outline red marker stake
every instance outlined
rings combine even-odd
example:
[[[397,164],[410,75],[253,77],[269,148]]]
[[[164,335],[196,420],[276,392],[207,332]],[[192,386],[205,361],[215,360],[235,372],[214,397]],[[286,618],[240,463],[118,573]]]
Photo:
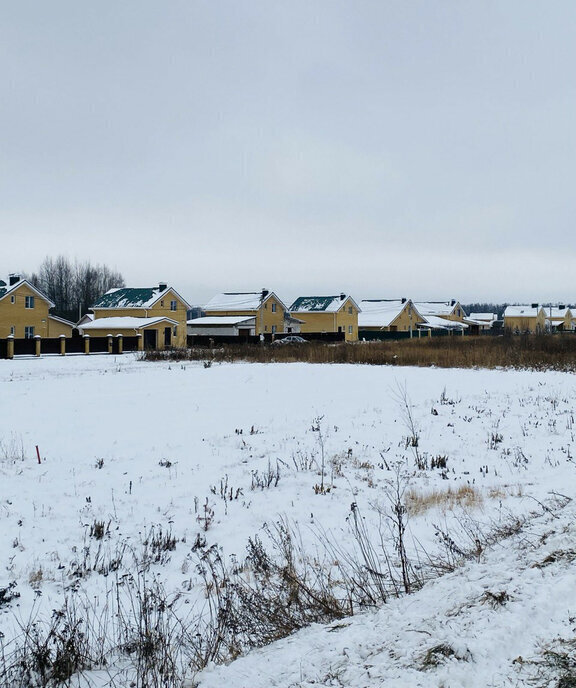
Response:
[[[36,449],[37,455],[38,464],[42,464],[39,450],[38,445],[36,445]]]

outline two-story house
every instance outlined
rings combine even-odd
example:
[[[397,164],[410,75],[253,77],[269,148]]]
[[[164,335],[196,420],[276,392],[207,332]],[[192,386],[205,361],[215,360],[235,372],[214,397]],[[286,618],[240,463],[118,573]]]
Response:
[[[342,293],[338,295],[326,296],[303,296],[296,299],[289,308],[292,316],[302,320],[301,333],[316,333],[325,332],[344,333],[346,341],[356,341],[358,337],[358,316],[361,309],[351,296]]]
[[[112,289],[98,299],[91,309],[94,315],[93,321],[79,324],[79,329],[81,333],[93,336],[104,336],[108,334],[130,336],[138,334],[143,336],[144,348],[154,348],[163,349],[169,346],[186,347],[186,317],[190,304],[172,287],[162,281],[158,286],[138,288],[125,287]]]
[[[367,299],[360,302],[361,311],[358,317],[359,339],[378,339],[381,333],[390,332],[408,333],[410,337],[417,332],[418,325],[424,320],[410,299],[403,298],[395,300],[381,299]]]
[[[5,338],[11,335],[15,338],[32,338],[39,335],[44,338],[57,337],[63,334],[68,337],[72,335],[73,323],[50,314],[50,309],[54,307],[54,303],[26,279],[22,279],[19,275],[14,274],[9,276],[8,280],[0,280],[0,338]]]
[[[202,333],[200,329],[207,325],[217,331],[219,321],[223,327],[233,327],[227,334],[234,333],[241,335],[264,335],[298,331],[299,320],[291,318],[287,307],[275,293],[265,289],[257,292],[227,292],[216,295],[204,306],[205,318],[191,320],[188,324],[190,333]]]

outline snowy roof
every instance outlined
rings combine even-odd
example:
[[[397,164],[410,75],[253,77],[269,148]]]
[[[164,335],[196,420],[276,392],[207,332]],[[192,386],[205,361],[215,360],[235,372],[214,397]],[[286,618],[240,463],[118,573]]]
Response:
[[[163,286],[161,290],[160,285],[154,287],[132,288],[124,287],[111,289],[102,296],[98,300],[91,308],[150,308],[171,290],[187,307],[191,307],[171,286]]]
[[[94,314],[92,313],[85,313],[76,324],[76,328],[81,326],[86,322],[90,322],[94,320]]]
[[[429,329],[435,329],[458,330],[467,329],[468,325],[459,321],[451,321],[441,317],[432,315],[428,315],[423,318],[423,323],[419,323],[421,327]]]
[[[572,315],[570,308],[564,307],[565,308],[553,307],[543,307],[547,318],[561,319],[565,318],[567,314]]]
[[[507,306],[504,312],[504,317],[537,317],[541,310],[542,310],[540,306],[535,307],[527,305],[516,305],[512,306]]]
[[[89,330],[102,330],[139,329],[153,325],[162,322],[167,322],[173,325],[178,325],[177,321],[171,319],[167,317],[161,317],[141,318],[129,316],[119,317],[99,318],[91,322],[81,325],[79,329],[82,331]]]
[[[237,316],[204,316],[186,321],[188,325],[197,326],[216,326],[220,325],[225,326],[235,325],[245,323],[255,323],[255,317]]]
[[[351,297],[345,294],[328,296],[306,296],[297,298],[290,307],[290,312],[326,312],[333,313],[339,311],[343,304],[349,299],[360,312],[360,308]]]
[[[49,318],[58,322],[64,324],[73,328],[76,327],[74,323],[66,319],[50,314],[48,316]]]
[[[458,302],[454,301],[448,301],[446,302],[414,302],[415,305],[419,312],[424,316],[428,315],[441,316],[451,315]]]
[[[8,282],[0,279],[0,299],[2,299],[21,286],[25,284],[40,298],[46,301],[49,305],[49,307],[54,307],[55,305],[49,298],[26,279],[20,279],[11,286]]]
[[[255,292],[229,292],[221,293],[212,298],[204,307],[205,311],[255,311],[259,309],[261,304],[273,297],[278,301],[285,310],[287,309],[284,303],[272,292],[261,291]]]
[[[412,305],[410,301],[394,300],[362,300],[360,303],[361,311],[358,317],[358,323],[359,327],[388,327],[400,314],[406,307]],[[414,308],[414,323],[421,317]]]
[[[498,319],[497,314],[493,313],[474,312],[469,314],[468,319],[472,320],[481,321],[492,322]]]

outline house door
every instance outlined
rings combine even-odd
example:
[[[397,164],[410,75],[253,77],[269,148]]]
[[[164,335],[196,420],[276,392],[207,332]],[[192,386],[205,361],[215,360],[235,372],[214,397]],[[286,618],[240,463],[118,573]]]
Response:
[[[149,330],[144,330],[144,349],[157,349],[157,330],[151,329]]]
[[[241,337],[249,337],[250,335],[250,329],[248,328],[239,328],[238,332],[238,336]]]
[[[169,346],[171,345],[171,341],[172,329],[171,327],[165,327],[164,330],[164,344],[165,346]]]

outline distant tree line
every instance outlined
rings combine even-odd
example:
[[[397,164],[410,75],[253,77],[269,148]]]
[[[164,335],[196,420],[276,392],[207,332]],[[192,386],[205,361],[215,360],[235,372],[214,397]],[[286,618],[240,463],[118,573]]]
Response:
[[[110,289],[125,286],[124,278],[120,273],[111,269],[105,265],[95,265],[89,262],[72,261],[61,255],[55,258],[46,257],[41,264],[38,271],[28,276],[29,281],[39,289],[55,303],[54,314],[75,322],[87,311],[100,296]]]

